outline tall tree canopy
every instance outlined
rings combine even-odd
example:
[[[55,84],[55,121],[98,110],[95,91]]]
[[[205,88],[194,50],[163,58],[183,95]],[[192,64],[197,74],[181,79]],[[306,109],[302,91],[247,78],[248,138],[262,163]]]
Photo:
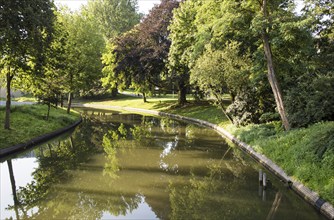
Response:
[[[311,33],[305,26],[300,17],[293,13],[294,5],[289,1],[236,1],[221,0],[217,1],[209,0],[204,1],[196,0],[189,0],[182,3],[179,9],[175,11],[173,23],[170,27],[172,44],[169,56],[170,71],[176,74],[186,75],[190,69],[192,82],[201,87],[211,88],[210,91],[226,91],[231,94],[233,103],[226,112],[236,119],[237,123],[243,124],[243,120],[247,122],[258,122],[262,114],[274,111],[275,103],[285,128],[289,129],[287,114],[282,101],[284,96],[293,83],[308,67],[307,62],[312,50],[311,45]],[[207,70],[216,72],[217,77],[224,72],[228,74],[228,78],[222,77],[220,83],[213,82],[210,73],[206,74]],[[216,62],[221,58],[219,54],[224,54],[232,48],[236,50],[223,58],[223,64],[219,67]],[[303,36],[301,40],[295,36]],[[211,65],[202,62],[210,62],[211,58]],[[243,59],[243,64],[237,63]],[[239,46],[230,47],[234,44]],[[271,95],[267,92],[272,90]],[[254,107],[249,108],[250,104]]]
[[[75,93],[83,95],[89,93],[92,88],[97,84],[102,76],[101,56],[105,46],[105,42],[102,34],[98,31],[96,31],[95,22],[88,16],[78,13],[71,13],[64,11],[66,12],[61,13],[59,17],[61,24],[62,22],[67,33],[67,39],[65,48],[66,60],[65,59],[66,67],[66,80],[67,92],[69,93],[68,106],[68,112],[71,106],[72,95]]]
[[[89,0],[87,5],[82,12],[87,15],[95,21],[96,27],[96,31],[99,31],[104,37],[106,46],[105,57],[108,57],[109,49],[113,47],[112,45],[118,36],[132,29],[135,25],[139,23],[142,15],[137,12],[138,4],[137,0]],[[105,76],[104,79],[102,79],[104,87],[106,91],[111,91],[114,97],[117,93],[117,83],[113,83],[113,88],[105,85],[112,85],[106,82]],[[101,90],[102,86],[98,88]]]
[[[179,92],[179,96],[178,103],[182,105],[186,102],[187,89],[189,85],[190,66],[192,62],[191,53],[193,50],[192,44],[194,43],[196,38],[194,34],[198,31],[194,21],[196,17],[197,11],[200,8],[201,2],[200,0],[189,0],[181,3],[179,8],[174,11],[173,19],[169,27],[170,33],[171,46],[170,51],[168,57],[168,64],[169,76],[171,80],[176,81],[178,88]]]
[[[302,15],[305,26],[312,31],[313,37],[312,42],[307,45],[312,47],[311,53],[308,57],[308,67],[294,82],[295,86],[291,87],[288,92],[287,99],[287,108],[291,122],[293,127],[306,126],[312,123],[325,120],[334,120],[334,101],[333,97],[334,91],[334,69],[333,65],[334,55],[334,5],[333,1],[325,0],[306,0]]]
[[[166,87],[166,81],[163,82],[163,77],[166,76],[167,68],[166,69],[167,58],[169,51],[170,44],[168,27],[172,18],[173,9],[178,7],[178,2],[174,0],[163,0],[161,4],[154,7],[147,16],[143,18],[142,22],[126,33],[114,40],[103,60],[105,65],[104,70],[105,76],[103,80],[105,85],[113,87],[121,84],[123,88],[130,87],[143,94],[145,102],[145,95],[153,91],[155,87]]]
[[[138,6],[137,0],[88,0],[88,3],[85,9],[85,13],[86,13],[95,20],[101,32],[105,37],[108,40],[117,36],[129,30],[139,23],[140,19],[143,16],[137,12]]]
[[[45,58],[44,53],[45,49],[48,45],[52,31],[52,25],[54,16],[53,12],[54,8],[53,2],[48,0],[29,0],[11,1],[1,0],[0,9],[0,33],[1,45],[0,43],[1,57],[0,65],[1,71],[1,75],[4,75],[6,79],[7,94],[6,103],[5,129],[9,129],[10,127],[11,84],[20,71],[25,71],[29,69],[28,61],[33,62],[36,70],[39,70],[43,64]]]

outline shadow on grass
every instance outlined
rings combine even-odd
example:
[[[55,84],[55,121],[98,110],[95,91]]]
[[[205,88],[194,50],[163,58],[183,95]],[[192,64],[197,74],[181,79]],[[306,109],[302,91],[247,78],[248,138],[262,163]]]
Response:
[[[174,104],[175,106],[176,101],[172,100],[161,100],[157,102],[155,102],[157,103],[153,105],[152,109],[168,109],[173,108]]]

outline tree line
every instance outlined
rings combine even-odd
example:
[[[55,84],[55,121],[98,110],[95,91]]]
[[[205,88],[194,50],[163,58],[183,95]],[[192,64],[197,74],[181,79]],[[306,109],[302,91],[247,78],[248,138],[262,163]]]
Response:
[[[5,79],[7,87],[7,96],[5,128],[9,128],[10,100],[10,89],[11,85],[34,94],[49,105],[63,102],[66,93],[69,111],[73,94],[78,96],[109,93],[114,95],[120,90],[131,88],[142,94],[145,102],[147,95],[152,95],[157,89],[162,92],[178,91],[178,105],[184,105],[187,101],[187,94],[192,93],[197,98],[212,97],[223,113],[233,124],[240,125],[280,120],[285,129],[304,126],[320,121],[334,119],[334,88],[333,59],[334,53],[333,14],[334,2],[327,0],[304,0],[304,6],[300,13],[295,12],[295,2],[290,0],[261,1],[201,0],[162,0],[160,4],[153,7],[147,16],[137,13],[137,0],[89,0],[87,5],[77,12],[71,12],[65,9],[56,9],[51,1],[22,0],[22,1],[4,1],[0,6],[1,14],[1,77]],[[230,97],[231,103],[226,105],[226,93]]]
[[[178,92],[178,105],[187,103],[186,94],[191,92],[199,98],[212,97],[225,115],[233,124],[240,125],[280,120],[285,130],[295,127],[299,127],[320,121],[334,119],[334,77],[332,64],[334,44],[333,25],[334,21],[333,16],[334,2],[326,0],[305,0],[303,10],[297,14],[295,2],[288,0],[262,1],[200,0],[162,0],[160,5],[155,6],[147,16],[134,28],[109,42],[108,50],[103,57],[104,86],[126,88],[131,87],[142,93],[145,101],[145,94],[153,93],[156,88],[169,91],[175,87]],[[226,105],[226,93],[231,97],[231,104]]]
[[[48,105],[50,110],[51,105],[62,105],[64,100],[68,99],[68,114],[70,111],[73,95],[81,96],[95,93],[100,90],[104,91],[100,82],[102,75],[102,67],[101,58],[107,41],[124,32],[128,31],[139,22],[142,15],[137,12],[137,0],[89,0],[87,5],[79,11],[73,12],[65,7],[56,8],[52,0],[29,0],[11,1],[1,0],[0,9],[0,41],[1,59],[0,64],[2,84],[6,85],[6,111],[4,127],[10,130],[11,88],[15,88],[33,95]]]

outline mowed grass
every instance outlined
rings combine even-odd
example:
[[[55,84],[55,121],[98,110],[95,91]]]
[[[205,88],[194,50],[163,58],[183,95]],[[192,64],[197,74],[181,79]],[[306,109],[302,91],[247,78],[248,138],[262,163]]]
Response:
[[[163,96],[149,97],[147,98],[147,102],[143,103],[143,98],[119,94],[117,97],[111,100],[110,99],[95,101],[97,100],[80,100],[80,102],[85,103],[103,105],[108,105],[126,107],[135,107],[143,109],[144,109],[161,110],[159,111],[165,110],[176,104],[177,100],[177,95],[169,95]]]
[[[57,108],[51,108],[49,119],[48,121],[45,120],[47,112],[47,105],[37,105],[32,105],[12,106],[11,111],[11,129],[9,130],[4,129],[5,109],[4,107],[0,107],[0,148],[4,148],[12,146],[20,143],[24,143],[35,137],[48,133],[52,132],[63,127],[70,125],[80,118],[79,114],[75,112],[71,112],[71,114],[67,114],[65,109]]]
[[[169,94],[155,97],[151,97],[147,98],[147,102],[145,104],[142,98],[138,97],[134,97],[120,94],[114,99],[96,101],[88,100],[82,100],[79,102],[85,103],[101,105],[106,105],[137,108],[162,111],[169,113],[178,114],[184,116],[196,118],[208,121],[212,123],[221,124],[219,125],[229,124],[228,120],[227,120],[222,111],[218,107],[214,105],[209,101],[196,101],[190,96],[187,97],[188,103],[183,106],[177,106],[177,95],[173,95]],[[226,97],[226,106],[229,104],[228,97]]]
[[[170,97],[171,96],[163,97],[148,98],[148,103],[143,103],[143,99],[136,97],[121,96],[114,100],[107,100],[96,102],[89,102],[92,104],[99,104],[157,110],[204,120],[217,124],[223,127],[239,139],[254,147],[255,150],[265,155],[281,167],[291,176],[304,184],[314,191],[318,192],[321,197],[334,204],[334,122],[324,122],[312,125],[307,128],[296,129],[286,132],[282,129],[280,122],[274,122],[256,125],[252,124],[244,127],[237,127],[231,124],[224,116],[221,110],[208,101],[196,102],[193,100],[181,107],[177,106],[177,100]],[[228,106],[228,96],[226,103]]]

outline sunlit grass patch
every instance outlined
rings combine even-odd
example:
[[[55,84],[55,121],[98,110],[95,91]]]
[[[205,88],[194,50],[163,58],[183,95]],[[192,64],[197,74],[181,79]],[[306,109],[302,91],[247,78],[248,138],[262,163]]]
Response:
[[[23,143],[33,138],[56,130],[69,125],[73,123],[79,119],[79,113],[73,112],[68,115],[65,109],[57,108],[51,108],[49,119],[48,121],[45,120],[47,112],[47,105],[26,105],[24,106],[12,106],[11,111],[11,129],[9,130],[4,129],[5,109],[4,107],[0,107],[0,134],[0,148],[4,148],[9,147],[16,144]]]

